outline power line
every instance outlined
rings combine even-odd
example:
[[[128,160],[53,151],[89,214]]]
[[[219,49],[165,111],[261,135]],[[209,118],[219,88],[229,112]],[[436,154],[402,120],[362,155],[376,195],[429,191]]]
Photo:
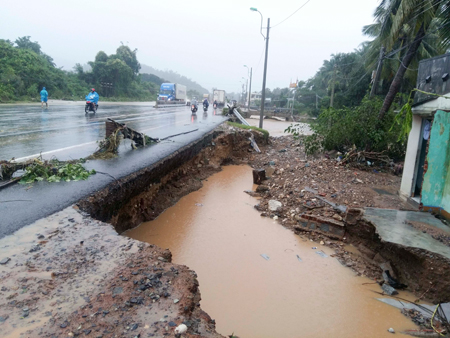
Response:
[[[278,26],[287,20],[291,17],[306,5],[310,0],[307,0],[303,5],[296,10],[290,15],[283,20],[279,23],[271,27],[272,28],[274,28]]]

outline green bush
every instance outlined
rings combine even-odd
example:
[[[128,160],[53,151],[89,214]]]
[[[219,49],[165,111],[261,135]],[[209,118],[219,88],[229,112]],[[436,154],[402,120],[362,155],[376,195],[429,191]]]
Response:
[[[390,156],[396,158],[404,157],[405,147],[404,143],[397,140],[400,133],[400,126],[394,123],[395,113],[392,108],[385,116],[383,120],[378,120],[378,113],[383,103],[380,98],[376,98],[370,99],[366,96],[358,107],[336,109],[330,108],[321,111],[317,121],[310,126],[316,135],[306,136],[304,140],[305,145],[309,143],[309,151],[320,150],[321,146],[326,150],[331,150],[346,151],[354,147],[360,150],[378,152],[385,151]],[[288,128],[286,131],[296,135],[295,128]]]

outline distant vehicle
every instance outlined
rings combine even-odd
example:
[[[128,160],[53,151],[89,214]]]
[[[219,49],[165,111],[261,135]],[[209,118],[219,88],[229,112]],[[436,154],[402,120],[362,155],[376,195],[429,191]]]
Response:
[[[213,97],[212,101],[217,101],[218,107],[224,107],[225,103],[225,91],[223,90],[214,90],[213,93]]]
[[[198,109],[198,105],[196,100],[192,100],[191,105],[191,110],[192,114],[196,114],[196,113]]]
[[[160,89],[160,91],[158,97],[158,103],[182,103],[184,104],[186,100],[186,86],[180,84],[170,83],[162,83]]]

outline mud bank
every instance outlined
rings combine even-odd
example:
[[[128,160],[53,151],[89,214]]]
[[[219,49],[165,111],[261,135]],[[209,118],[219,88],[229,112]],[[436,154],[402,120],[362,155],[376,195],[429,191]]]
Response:
[[[39,221],[0,241],[0,258],[8,257],[9,261],[0,267],[1,290],[0,295],[0,337],[63,337],[80,336],[105,337],[159,337],[173,335],[174,328],[184,322],[191,333],[205,337],[219,337],[214,330],[214,323],[199,307],[200,296],[196,274],[184,266],[171,263],[171,255],[169,251],[118,235],[111,225],[94,220],[72,208],[67,208],[59,213]]]

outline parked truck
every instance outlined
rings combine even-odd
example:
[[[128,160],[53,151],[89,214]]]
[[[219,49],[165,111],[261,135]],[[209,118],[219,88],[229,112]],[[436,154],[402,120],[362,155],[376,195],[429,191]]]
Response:
[[[161,85],[159,94],[157,99],[158,103],[180,103],[184,104],[186,101],[186,86],[180,84],[170,83],[162,83]]]
[[[214,90],[213,93],[213,102],[216,101],[217,101],[218,105],[218,107],[224,107],[225,103],[225,91],[223,90]]]

